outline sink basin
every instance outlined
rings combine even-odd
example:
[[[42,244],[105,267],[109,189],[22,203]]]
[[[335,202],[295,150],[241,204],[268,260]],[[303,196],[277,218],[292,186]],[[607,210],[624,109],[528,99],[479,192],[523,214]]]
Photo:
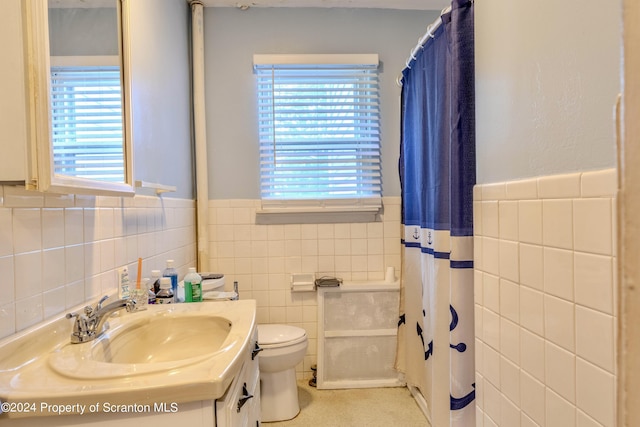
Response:
[[[195,359],[211,356],[219,350],[227,337],[231,328],[230,320],[224,318],[198,315],[192,316],[173,316],[164,316],[146,317],[142,321],[132,322],[117,330],[109,331],[91,345],[90,357],[97,362],[124,364],[150,364],[185,361],[191,362]]]
[[[107,401],[111,404],[152,404],[165,401],[168,395],[174,403],[215,400],[224,394],[253,348],[256,323],[256,305],[254,300],[240,300],[182,304],[152,305],[145,311],[129,313],[119,312],[108,319],[110,327],[101,337],[85,343],[70,344],[72,321],[60,316],[0,341],[0,402],[46,402],[59,405],[90,404]],[[38,416],[44,413],[19,414],[11,412],[0,417]]]
[[[159,372],[166,372],[226,353],[239,337],[229,338],[233,323],[227,316],[205,312],[184,310],[191,307],[191,304],[177,304],[171,309],[152,309],[130,315],[120,312],[110,321],[111,327],[101,336],[95,340],[80,344],[67,344],[50,354],[48,361],[51,368],[56,372],[67,377],[81,379],[94,379],[138,376]],[[199,307],[207,307],[207,303],[202,303]]]

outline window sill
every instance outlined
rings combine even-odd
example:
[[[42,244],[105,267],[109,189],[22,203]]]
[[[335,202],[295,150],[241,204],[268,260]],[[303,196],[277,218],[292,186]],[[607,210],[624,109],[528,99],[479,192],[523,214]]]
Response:
[[[324,208],[306,209],[302,208],[292,209],[261,209],[256,212],[256,224],[303,224],[326,223],[355,223],[376,222],[380,222],[380,208],[342,208],[338,209]]]

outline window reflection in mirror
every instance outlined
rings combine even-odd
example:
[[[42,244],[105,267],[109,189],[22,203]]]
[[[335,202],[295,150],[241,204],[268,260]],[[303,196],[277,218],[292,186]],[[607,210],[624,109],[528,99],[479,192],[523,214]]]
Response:
[[[48,6],[51,92],[50,101],[52,157],[52,167],[54,175],[118,183],[126,183],[122,76],[120,40],[120,27],[118,0],[48,0]]]

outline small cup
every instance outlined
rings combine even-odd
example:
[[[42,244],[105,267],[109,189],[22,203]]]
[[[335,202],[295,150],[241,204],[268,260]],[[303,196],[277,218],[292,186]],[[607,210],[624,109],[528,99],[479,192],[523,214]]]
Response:
[[[135,288],[130,290],[130,297],[135,303],[135,307],[134,311],[142,311],[147,309],[149,296],[147,288],[141,284],[141,287],[139,289]]]

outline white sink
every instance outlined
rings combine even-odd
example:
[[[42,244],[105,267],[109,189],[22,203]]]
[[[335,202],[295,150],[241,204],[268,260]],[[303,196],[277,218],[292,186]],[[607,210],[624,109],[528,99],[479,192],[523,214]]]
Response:
[[[195,315],[176,315],[172,312],[171,315],[159,316],[148,316],[139,321],[131,321],[118,330],[114,329],[92,343],[91,347],[91,358],[100,362],[123,364],[150,364],[179,363],[210,356],[220,350],[231,329],[231,323],[227,318],[199,314]],[[73,344],[74,348],[80,347]]]
[[[222,396],[241,368],[245,355],[253,349],[251,339],[255,329],[255,301],[249,300],[158,305],[150,305],[148,310],[130,313],[122,311],[109,319],[110,328],[96,340],[73,345],[69,341],[73,321],[62,318],[56,319],[0,341],[0,402],[46,402],[61,404],[95,403],[102,400],[113,404],[134,402],[140,404],[165,401],[168,395],[175,402],[183,402],[215,399]],[[4,414],[3,416],[19,416],[25,414]]]

